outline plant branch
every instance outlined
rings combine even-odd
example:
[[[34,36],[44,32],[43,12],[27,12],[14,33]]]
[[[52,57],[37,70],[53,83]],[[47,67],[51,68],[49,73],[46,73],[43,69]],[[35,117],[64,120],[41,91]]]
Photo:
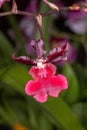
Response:
[[[57,13],[61,11],[68,11],[72,10],[70,11],[74,10],[78,10],[83,9],[85,13],[86,12],[87,14],[87,4],[83,3],[81,4],[72,4],[74,5],[67,7],[62,7],[57,9],[59,10],[52,10],[52,9],[49,11],[47,11],[39,14],[43,15],[41,16],[43,17],[54,14],[55,13]],[[0,13],[0,16],[6,16],[14,14],[15,15],[24,15],[34,17],[38,16],[36,15],[38,14],[29,12],[18,10],[14,11],[12,10],[8,12],[4,12]]]
[[[42,16],[43,15],[39,14],[35,17],[37,22],[37,23],[40,34],[41,39],[44,41],[43,33],[42,28]]]

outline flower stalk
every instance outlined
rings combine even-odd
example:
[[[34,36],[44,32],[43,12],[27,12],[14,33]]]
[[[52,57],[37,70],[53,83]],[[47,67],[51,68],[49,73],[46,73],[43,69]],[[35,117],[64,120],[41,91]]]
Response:
[[[44,42],[44,39],[42,29],[42,15],[40,14],[39,13],[36,17],[36,19],[38,27],[40,34],[40,40],[41,38]]]
[[[86,3],[82,3],[78,4],[80,3],[76,4],[71,5],[73,6],[66,7],[62,7],[60,8],[56,6],[56,5],[52,3],[47,1],[48,0],[43,0],[43,2],[51,8],[51,10],[46,12],[40,13],[42,16],[43,17],[54,14],[55,13],[57,13],[61,11],[67,11],[74,10],[72,11],[77,10],[83,9],[84,12],[87,12],[87,4]],[[17,9],[17,5],[15,0],[13,0],[12,5],[12,10],[8,12],[4,12],[0,13],[1,18],[2,16],[6,16],[14,14],[15,15],[24,15],[34,17],[36,18],[38,15],[37,13],[32,13],[20,10]],[[7,1],[5,0],[6,1],[3,0],[2,0],[3,2],[1,3],[0,1],[0,6],[1,4],[0,8],[1,7],[3,3]],[[8,2],[11,0],[7,0]]]

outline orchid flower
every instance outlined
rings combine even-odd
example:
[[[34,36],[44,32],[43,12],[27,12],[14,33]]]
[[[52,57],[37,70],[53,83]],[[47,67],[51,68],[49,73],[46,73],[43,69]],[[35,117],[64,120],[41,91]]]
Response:
[[[14,54],[13,56],[13,60],[29,65],[33,65],[29,71],[29,74],[32,75],[32,76],[34,80],[31,80],[27,82],[25,86],[25,90],[26,94],[27,94],[34,97],[38,102],[46,102],[48,98],[48,96],[57,97],[58,97],[59,93],[64,90],[68,88],[68,85],[67,80],[65,76],[61,74],[55,75],[57,69],[55,65],[52,64],[59,61],[65,61],[67,59],[66,54],[66,53],[68,49],[68,44],[67,42],[64,46],[55,48],[49,52],[48,56],[45,56],[46,52],[44,48],[44,43],[42,39],[38,40],[39,41],[32,40],[30,44],[34,48],[35,52],[35,55],[36,59],[32,59],[26,56],[21,56],[16,58]]]

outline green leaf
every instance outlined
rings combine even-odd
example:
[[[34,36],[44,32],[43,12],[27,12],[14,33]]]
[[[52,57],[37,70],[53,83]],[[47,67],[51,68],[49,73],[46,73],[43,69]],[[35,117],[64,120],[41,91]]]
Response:
[[[67,77],[68,83],[68,87],[69,87],[67,91],[63,92],[65,93],[64,100],[65,98],[68,102],[69,103],[71,104],[77,102],[79,98],[80,94],[80,86],[76,75],[74,71],[70,65],[66,64],[65,65],[63,68],[63,69],[62,73]]]
[[[53,99],[47,100],[49,101],[42,105],[42,106],[46,108],[53,116],[59,123],[63,126],[64,130],[85,130],[78,119],[70,109],[68,105],[61,99],[63,98],[55,98],[57,99]]]
[[[1,70],[0,73],[0,80],[11,86],[16,90],[22,93],[24,93],[24,87],[26,82],[31,79],[31,77],[28,73],[28,71],[25,67],[25,66],[18,64],[16,65],[14,65],[9,68],[10,69],[6,68]]]
[[[12,124],[12,120],[8,117],[10,116],[7,116],[7,114],[5,110],[4,111],[3,107],[0,106],[0,117],[3,117],[6,122],[8,122],[9,126],[10,125]]]
[[[10,63],[9,62],[9,61],[11,58],[11,56],[13,52],[13,48],[10,42],[4,35],[1,31],[0,33],[0,62]]]
[[[52,125],[49,121],[48,119],[47,119],[43,116],[42,115],[39,119],[39,130],[52,130]]]
[[[80,92],[81,90],[80,96],[81,101],[82,99],[86,99],[87,97],[87,68],[81,65],[76,63],[74,67],[76,74],[77,74],[80,86]],[[82,76],[81,77],[81,75],[82,75]]]

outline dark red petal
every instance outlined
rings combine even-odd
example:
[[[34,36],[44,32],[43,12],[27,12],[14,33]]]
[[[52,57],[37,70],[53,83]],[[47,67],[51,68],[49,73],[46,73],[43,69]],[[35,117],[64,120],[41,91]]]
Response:
[[[38,81],[36,81],[30,80],[30,82],[29,80],[25,86],[25,90],[26,94],[30,95],[34,95],[37,94],[40,90],[41,92],[42,86],[42,82]]]
[[[15,54],[13,54],[12,59],[15,61],[20,62],[24,64],[30,65],[31,64],[35,65],[36,64],[35,61],[26,56],[15,57]]]
[[[52,60],[51,59],[51,63],[57,63],[61,61],[67,61],[67,56],[60,56],[56,58]]]
[[[30,44],[31,44],[35,51],[36,58],[38,58],[38,59],[43,57],[46,52],[44,48],[44,43],[42,39],[41,39],[37,41],[36,40],[32,40]]]
[[[49,95],[55,97],[57,97],[61,91],[62,91],[68,88],[68,85],[66,77],[60,74],[57,76],[55,76],[49,79],[51,80],[48,82],[50,82],[49,91]]]
[[[49,55],[47,57],[47,62],[57,62],[63,60],[67,59],[66,58],[66,53],[68,50],[68,46],[69,46],[67,42],[64,46],[62,46],[55,48],[49,52]],[[65,58],[64,59],[64,57],[65,57]]]

